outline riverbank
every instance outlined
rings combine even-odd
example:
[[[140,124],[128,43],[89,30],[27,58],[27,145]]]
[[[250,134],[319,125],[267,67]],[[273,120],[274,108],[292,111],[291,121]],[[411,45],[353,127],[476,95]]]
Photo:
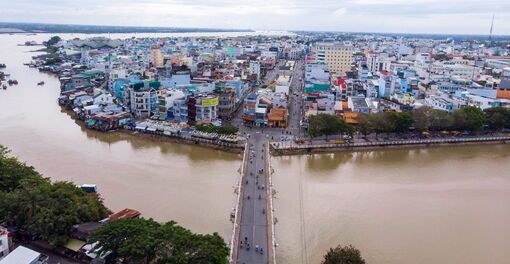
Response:
[[[498,136],[494,137],[483,137],[461,138],[424,139],[420,140],[398,140],[378,142],[349,143],[341,144],[303,144],[287,143],[289,144],[273,142],[270,144],[271,148],[271,153],[273,156],[296,155],[319,153],[328,153],[349,150],[361,150],[397,148],[424,147],[430,147],[456,145],[496,144],[505,144],[510,143],[510,136]]]
[[[83,121],[76,116],[73,111],[65,109],[66,108],[62,107],[62,112],[66,113],[70,117],[83,129],[93,131],[100,133],[120,133],[136,137],[139,137],[155,141],[176,143],[180,144],[193,145],[227,152],[237,154],[243,153],[244,149],[244,142],[237,144],[225,142],[218,140],[211,140],[207,139],[188,136],[184,136],[168,135],[158,131],[154,131],[149,133],[145,133],[136,129],[136,128],[131,129],[127,127],[105,132],[88,128]]]
[[[194,145],[215,149],[237,154],[241,154],[244,150],[243,145],[238,145],[221,142],[216,142],[216,141],[197,138],[180,138],[163,135],[155,134],[142,133],[134,130],[124,129],[120,129],[112,133],[123,133],[128,134],[134,136],[141,137],[153,140],[165,142],[169,142],[181,144]]]

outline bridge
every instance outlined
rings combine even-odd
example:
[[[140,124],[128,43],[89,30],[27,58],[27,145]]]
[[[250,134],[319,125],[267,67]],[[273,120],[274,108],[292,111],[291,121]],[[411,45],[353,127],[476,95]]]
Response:
[[[264,264],[275,263],[274,221],[273,214],[271,177],[269,153],[269,144],[266,138],[267,136],[258,131],[248,137],[244,152],[243,161],[240,172],[241,176],[239,181],[237,202],[235,211],[234,224],[234,230],[231,242],[230,263],[249,264],[247,263]]]

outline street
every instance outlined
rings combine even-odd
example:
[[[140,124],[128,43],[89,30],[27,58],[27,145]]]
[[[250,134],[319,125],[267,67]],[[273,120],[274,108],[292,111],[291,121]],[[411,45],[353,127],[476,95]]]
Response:
[[[244,193],[242,194],[243,206],[241,216],[241,220],[237,259],[237,263],[243,264],[252,263],[269,263],[267,254],[268,250],[268,246],[271,238],[268,238],[267,205],[266,189],[267,187],[264,169],[266,160],[264,149],[264,145],[267,137],[258,131],[249,136],[248,142],[249,146],[249,160],[247,167],[245,181],[241,184],[245,184]]]
[[[247,127],[243,125],[242,114],[242,108],[237,112],[231,124],[239,127],[242,134],[246,137],[249,151],[245,180],[240,184],[244,184],[244,193],[241,194],[242,199],[240,228],[239,237],[234,241],[237,241],[237,258],[235,263],[243,264],[254,263],[269,263],[273,261],[268,254],[269,247],[272,247],[272,238],[270,233],[272,229],[268,229],[270,224],[267,217],[268,209],[268,194],[267,190],[268,186],[265,175],[265,170],[267,159],[264,146],[269,141],[277,141],[300,135],[300,122],[302,114],[302,89],[303,65],[302,61],[297,61],[292,76],[291,83],[289,87],[289,117],[288,121],[289,127],[285,129],[279,128],[257,127]],[[276,77],[279,63],[274,70],[270,71],[263,79],[264,86],[270,84]]]

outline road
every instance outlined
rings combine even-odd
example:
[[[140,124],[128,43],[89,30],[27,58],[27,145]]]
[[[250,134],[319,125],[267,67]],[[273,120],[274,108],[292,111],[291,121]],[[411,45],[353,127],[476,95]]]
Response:
[[[237,261],[238,264],[259,263],[269,263],[268,258],[268,244],[272,243],[268,237],[267,206],[266,187],[267,189],[266,179],[264,175],[264,170],[266,159],[267,158],[264,151],[264,145],[267,141],[266,136],[259,131],[249,135],[248,143],[250,152],[247,167],[245,181],[241,184],[245,184],[244,192],[242,197],[243,201],[238,248]]]
[[[239,230],[239,236],[235,239],[237,248],[237,257],[233,263],[246,264],[273,263],[273,258],[267,254],[270,246],[272,250],[272,234],[271,223],[267,223],[271,218],[267,216],[268,210],[268,194],[267,190],[268,186],[264,172],[266,164],[268,158],[264,148],[265,144],[269,141],[276,141],[293,136],[298,136],[300,132],[300,122],[302,114],[302,83],[304,66],[302,61],[297,61],[293,74],[292,81],[289,88],[289,127],[285,129],[280,128],[244,127],[242,120],[242,111],[238,112],[232,123],[239,127],[241,132],[246,136],[249,149],[248,161],[244,178],[244,190],[241,196],[242,201]],[[270,84],[276,77],[278,65],[284,65],[281,61],[276,67],[276,69],[269,72],[262,81],[263,84]]]

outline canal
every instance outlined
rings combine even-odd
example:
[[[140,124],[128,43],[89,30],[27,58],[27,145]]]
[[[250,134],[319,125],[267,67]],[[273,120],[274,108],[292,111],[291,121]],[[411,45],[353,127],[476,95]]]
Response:
[[[338,244],[352,244],[361,250],[368,263],[506,263],[510,256],[510,205],[510,146],[491,145],[348,152],[273,158],[276,218],[277,263],[319,263],[327,249]],[[78,184],[96,183],[107,206],[114,210],[129,208],[140,210],[144,216],[163,221],[174,220],[197,232],[218,232],[229,242],[232,228],[229,217],[235,198],[233,191],[242,157],[237,155],[195,146],[159,142],[118,133],[101,133],[83,129],[55,103],[59,93],[58,78],[23,66],[35,53],[28,52],[39,47],[16,46],[28,40],[46,41],[51,35],[0,35],[0,63],[6,63],[8,68],[4,70],[21,83],[0,92],[0,143],[10,148],[14,154],[53,180],[69,180]],[[38,81],[45,81],[45,86],[36,86]],[[63,35],[67,38],[84,35]]]

